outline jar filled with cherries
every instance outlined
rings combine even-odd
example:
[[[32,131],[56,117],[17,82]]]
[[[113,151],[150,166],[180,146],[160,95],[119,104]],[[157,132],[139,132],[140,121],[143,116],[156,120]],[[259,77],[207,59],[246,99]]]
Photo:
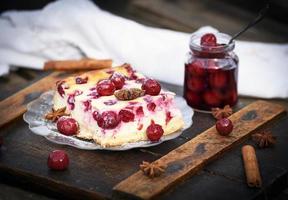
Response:
[[[214,34],[210,33],[202,34],[204,33],[196,33],[191,36],[190,45],[190,50],[187,61],[185,65],[184,96],[188,104],[195,109],[201,111],[211,111],[212,108],[219,107],[223,107],[226,105],[234,106],[237,102],[238,98],[237,87],[238,65],[238,57],[233,51],[235,46],[234,42],[228,43],[231,38],[228,34],[218,33]]]

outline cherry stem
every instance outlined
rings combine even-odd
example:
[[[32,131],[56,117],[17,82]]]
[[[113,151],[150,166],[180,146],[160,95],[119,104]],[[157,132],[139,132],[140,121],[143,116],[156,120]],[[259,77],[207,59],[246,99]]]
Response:
[[[234,39],[235,39],[243,33],[247,31],[247,30],[255,25],[261,21],[265,16],[270,7],[270,5],[268,2],[259,12],[256,18],[249,22],[241,31],[237,33],[229,40],[229,44],[232,43]]]

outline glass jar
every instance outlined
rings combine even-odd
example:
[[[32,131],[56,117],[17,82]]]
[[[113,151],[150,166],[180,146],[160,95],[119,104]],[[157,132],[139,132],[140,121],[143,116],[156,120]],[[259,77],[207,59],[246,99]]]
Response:
[[[237,103],[238,97],[237,89],[238,67],[238,63],[239,61],[237,56],[233,51],[235,46],[234,41],[229,44],[231,36],[221,33],[216,33],[217,44],[214,46],[204,46],[200,44],[202,39],[203,34],[199,33],[196,33],[191,36],[190,45],[190,50],[187,61],[185,64],[184,96],[189,105],[196,110],[201,111],[211,111],[211,108],[217,107],[221,108],[227,105],[233,106]]]

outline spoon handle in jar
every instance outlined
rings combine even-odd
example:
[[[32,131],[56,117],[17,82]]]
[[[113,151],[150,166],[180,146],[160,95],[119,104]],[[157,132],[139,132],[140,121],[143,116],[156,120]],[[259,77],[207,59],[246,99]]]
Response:
[[[248,24],[239,32],[237,33],[230,39],[229,44],[233,42],[234,38],[235,39],[247,30],[261,21],[265,16],[270,7],[270,5],[268,2],[259,12],[256,18],[254,19]]]

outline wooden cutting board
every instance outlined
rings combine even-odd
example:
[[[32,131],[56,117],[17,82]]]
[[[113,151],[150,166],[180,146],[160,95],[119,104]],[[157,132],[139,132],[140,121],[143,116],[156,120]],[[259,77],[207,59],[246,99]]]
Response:
[[[233,134],[229,137],[221,137],[215,134],[214,119],[209,114],[196,113],[193,120],[194,122],[193,126],[176,139],[148,149],[138,149],[122,152],[94,151],[85,151],[65,146],[54,144],[39,136],[34,135],[28,128],[27,124],[20,118],[11,123],[1,130],[1,135],[4,134],[4,143],[0,157],[0,177],[9,177],[8,179],[30,185],[37,189],[41,188],[50,191],[54,194],[72,198],[98,199],[104,198],[135,197],[145,199],[157,197],[163,193],[197,172],[203,171],[208,162],[214,160],[235,146],[249,136],[252,132],[270,122],[275,121],[279,116],[285,112],[284,108],[278,105],[262,101],[257,101],[240,110],[230,117],[235,127]],[[71,161],[69,169],[64,172],[49,171],[46,164],[48,153],[54,149],[64,149],[68,154]],[[143,160],[149,161],[153,161],[158,158],[168,164],[167,172],[161,177],[151,180],[138,171],[139,165]],[[273,170],[276,171],[273,177],[266,181],[271,185],[271,180],[282,180],[285,173],[281,170]],[[229,184],[239,184],[233,181]],[[21,109],[25,108],[25,106],[21,106]],[[241,186],[246,186],[244,182]],[[243,180],[245,180],[244,173]]]

